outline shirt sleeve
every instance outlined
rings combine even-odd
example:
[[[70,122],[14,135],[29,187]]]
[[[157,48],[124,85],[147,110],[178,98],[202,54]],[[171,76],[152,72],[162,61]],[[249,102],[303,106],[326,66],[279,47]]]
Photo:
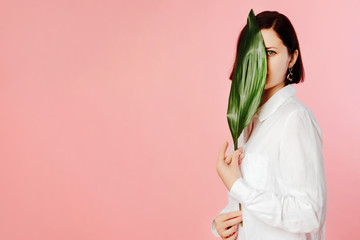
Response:
[[[238,178],[232,186],[229,192],[230,195],[241,203],[247,210],[267,224],[284,230],[289,232],[300,233],[317,232],[325,222],[326,212],[326,203],[327,193],[322,148],[322,134],[321,130],[312,114],[304,110],[299,110],[290,114],[285,123],[281,134],[280,147],[280,152],[278,160],[278,174],[277,179],[281,189],[287,194],[280,194],[269,191],[264,191],[250,187],[243,178]]]

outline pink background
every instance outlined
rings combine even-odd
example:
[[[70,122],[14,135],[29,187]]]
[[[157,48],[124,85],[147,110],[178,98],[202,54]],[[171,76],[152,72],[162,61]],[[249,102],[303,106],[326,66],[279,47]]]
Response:
[[[359,72],[360,36],[359,1],[233,1],[115,1],[105,0],[81,1],[3,1],[0,6],[0,226],[0,239],[78,239],[215,239],[210,230],[211,221],[227,203],[227,190],[216,173],[215,164],[219,149],[225,141],[232,141],[226,118],[227,102],[231,83],[228,79],[234,58],[237,38],[252,7],[256,15],[265,10],[277,10],[290,18],[298,34],[305,70],[305,83],[296,86],[297,96],[312,109],[323,131],[325,164],[328,188],[328,207],[325,239],[360,239],[359,224],[360,195],[359,190],[360,176],[359,171],[360,121]]]

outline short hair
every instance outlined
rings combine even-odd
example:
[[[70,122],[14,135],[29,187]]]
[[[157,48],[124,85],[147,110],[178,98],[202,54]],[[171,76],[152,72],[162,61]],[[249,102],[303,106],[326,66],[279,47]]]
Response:
[[[274,30],[287,48],[288,49],[288,53],[291,57],[295,50],[298,49],[298,56],[296,62],[293,67],[293,79],[294,80],[290,81],[285,77],[285,86],[289,84],[296,84],[300,82],[304,82],[305,74],[303,65],[302,61],[300,48],[297,36],[294,28],[289,19],[284,15],[276,11],[264,11],[256,15],[256,19],[260,29],[274,29]],[[239,46],[244,36],[246,29],[247,23],[242,30],[239,36],[237,45],[237,49],[236,53],[239,53]],[[235,69],[237,56],[236,56],[232,71],[230,75],[230,80],[233,80],[233,77]],[[288,69],[286,75],[290,72]]]

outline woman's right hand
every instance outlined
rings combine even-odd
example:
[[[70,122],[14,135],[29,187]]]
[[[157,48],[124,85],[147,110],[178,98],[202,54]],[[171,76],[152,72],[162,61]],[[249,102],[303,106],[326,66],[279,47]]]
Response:
[[[217,232],[223,240],[232,240],[236,239],[238,231],[238,225],[242,220],[242,211],[232,211],[234,212],[223,213],[218,215],[214,220]]]

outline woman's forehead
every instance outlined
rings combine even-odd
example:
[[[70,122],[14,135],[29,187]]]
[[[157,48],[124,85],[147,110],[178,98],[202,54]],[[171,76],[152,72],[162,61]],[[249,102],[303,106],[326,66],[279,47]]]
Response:
[[[260,30],[264,40],[265,47],[268,48],[274,47],[276,48],[280,48],[284,46],[284,45],[282,41],[279,37],[277,33],[272,29],[262,29]]]

